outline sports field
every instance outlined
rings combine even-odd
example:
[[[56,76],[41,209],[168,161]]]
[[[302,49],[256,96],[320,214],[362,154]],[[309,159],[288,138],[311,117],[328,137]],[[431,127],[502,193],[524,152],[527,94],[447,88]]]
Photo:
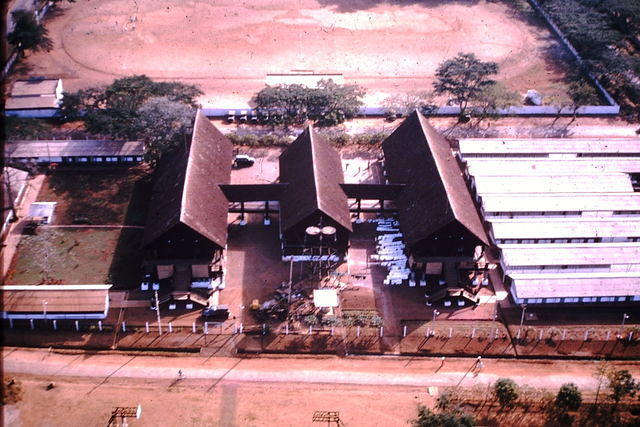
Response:
[[[559,52],[548,30],[526,18],[528,5],[524,1],[446,0],[401,1],[357,0],[262,0],[253,2],[232,0],[137,0],[79,0],[75,3],[66,3],[45,22],[56,47],[52,51],[29,55],[23,72],[27,74],[61,76],[66,90],[72,90],[108,82],[120,76],[142,73],[156,79],[174,79],[199,85],[207,94],[201,98],[202,105],[214,107],[236,107],[245,105],[254,93],[262,88],[268,73],[288,73],[292,70],[311,70],[316,73],[340,73],[347,83],[358,83],[368,90],[367,105],[375,105],[390,94],[430,89],[437,64],[461,51],[475,53],[480,59],[499,62],[501,69],[499,79],[516,91],[536,89],[547,95],[562,90],[563,65],[555,59]]]

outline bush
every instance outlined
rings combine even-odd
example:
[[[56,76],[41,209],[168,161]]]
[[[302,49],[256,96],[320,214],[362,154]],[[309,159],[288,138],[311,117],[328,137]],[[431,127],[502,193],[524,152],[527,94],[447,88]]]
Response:
[[[459,411],[435,413],[428,408],[422,405],[420,405],[418,409],[418,417],[410,422],[415,427],[471,427],[475,425],[474,419],[469,415]]]
[[[555,406],[559,409],[565,411],[577,411],[580,407],[582,403],[582,398],[581,393],[577,386],[573,383],[566,383],[568,384],[563,384],[559,390],[555,400]]]
[[[504,408],[513,406],[517,400],[519,396],[518,387],[516,383],[512,380],[508,378],[502,378],[497,380],[494,386],[494,392],[499,402],[500,406]]]

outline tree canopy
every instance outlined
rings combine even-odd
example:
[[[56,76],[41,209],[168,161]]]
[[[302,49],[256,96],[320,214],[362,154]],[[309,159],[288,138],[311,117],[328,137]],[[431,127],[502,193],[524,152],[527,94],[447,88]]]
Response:
[[[497,74],[499,69],[498,64],[494,62],[484,62],[480,60],[472,53],[459,53],[456,57],[447,60],[440,64],[436,71],[436,80],[434,83],[435,94],[448,94],[460,108],[460,116],[464,116],[469,102],[477,98],[488,87],[497,83],[489,77]]]
[[[145,141],[145,160],[154,165],[160,159],[161,154],[170,150],[189,138],[193,130],[195,111],[191,106],[171,100],[167,97],[154,97],[147,100],[137,111],[139,117],[136,125],[138,138]]]
[[[609,396],[614,402],[616,406],[624,397],[634,397],[640,386],[640,383],[636,382],[636,381],[628,370],[612,370],[607,375],[608,382]]]
[[[80,90],[74,93],[64,93],[61,109],[61,117],[66,121],[82,120],[88,132],[99,135],[105,135],[116,138],[139,139],[145,141],[145,158],[152,164],[156,162],[161,154],[180,143],[191,133],[197,105],[196,97],[203,93],[196,86],[175,82],[155,82],[144,75],[136,75],[115,80],[111,85],[104,87],[96,87]]]
[[[475,425],[474,419],[469,415],[459,411],[435,413],[426,407],[421,405],[418,409],[418,417],[412,421],[413,427],[471,427]]]
[[[19,9],[11,13],[14,24],[14,30],[7,35],[8,42],[21,51],[29,50],[35,52],[42,50],[50,51],[53,46],[53,42],[48,36],[48,30],[42,24],[38,23],[33,13],[23,9]]]
[[[95,134],[106,135],[117,138],[136,138],[139,132],[138,124],[140,107],[148,100],[155,97],[164,97],[170,101],[180,103],[193,108],[197,106],[196,98],[203,93],[196,86],[184,84],[179,82],[155,82],[144,75],[136,75],[115,80],[111,85],[104,87],[93,87],[72,93],[64,93],[60,111],[61,118],[68,121],[83,120],[88,131]]]
[[[258,112],[268,124],[277,125],[282,124],[286,126],[303,123],[308,120],[312,120],[317,124],[323,126],[330,126],[342,123],[356,116],[363,105],[362,97],[365,93],[364,89],[356,85],[339,85],[330,80],[321,80],[316,88],[310,88],[300,84],[272,86],[267,86],[255,95],[255,100]]]

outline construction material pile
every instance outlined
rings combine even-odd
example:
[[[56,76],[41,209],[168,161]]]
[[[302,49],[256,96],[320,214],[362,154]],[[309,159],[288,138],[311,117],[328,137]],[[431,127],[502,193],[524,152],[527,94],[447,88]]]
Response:
[[[376,254],[371,256],[371,261],[377,261],[389,271],[384,281],[384,285],[400,285],[404,280],[408,280],[410,274],[410,270],[407,266],[407,257],[405,253],[405,246],[402,240],[403,236],[399,228],[399,222],[392,218],[382,218],[370,220],[377,223],[376,231],[381,234],[376,237]]]

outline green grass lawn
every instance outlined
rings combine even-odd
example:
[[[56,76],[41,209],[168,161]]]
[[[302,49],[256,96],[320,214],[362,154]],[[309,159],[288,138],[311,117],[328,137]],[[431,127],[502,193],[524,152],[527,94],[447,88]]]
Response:
[[[151,181],[149,175],[143,172],[139,166],[130,168],[100,169],[89,171],[73,171],[57,170],[46,177],[36,201],[57,202],[54,219],[54,224],[64,225],[73,224],[75,216],[82,216],[88,219],[93,225],[144,225],[151,191]]]
[[[36,235],[23,237],[20,242],[17,253],[6,279],[7,284],[27,285],[48,284],[114,284],[114,288],[128,288],[136,285],[139,277],[142,254],[140,247],[143,229],[56,228],[40,227]]]

